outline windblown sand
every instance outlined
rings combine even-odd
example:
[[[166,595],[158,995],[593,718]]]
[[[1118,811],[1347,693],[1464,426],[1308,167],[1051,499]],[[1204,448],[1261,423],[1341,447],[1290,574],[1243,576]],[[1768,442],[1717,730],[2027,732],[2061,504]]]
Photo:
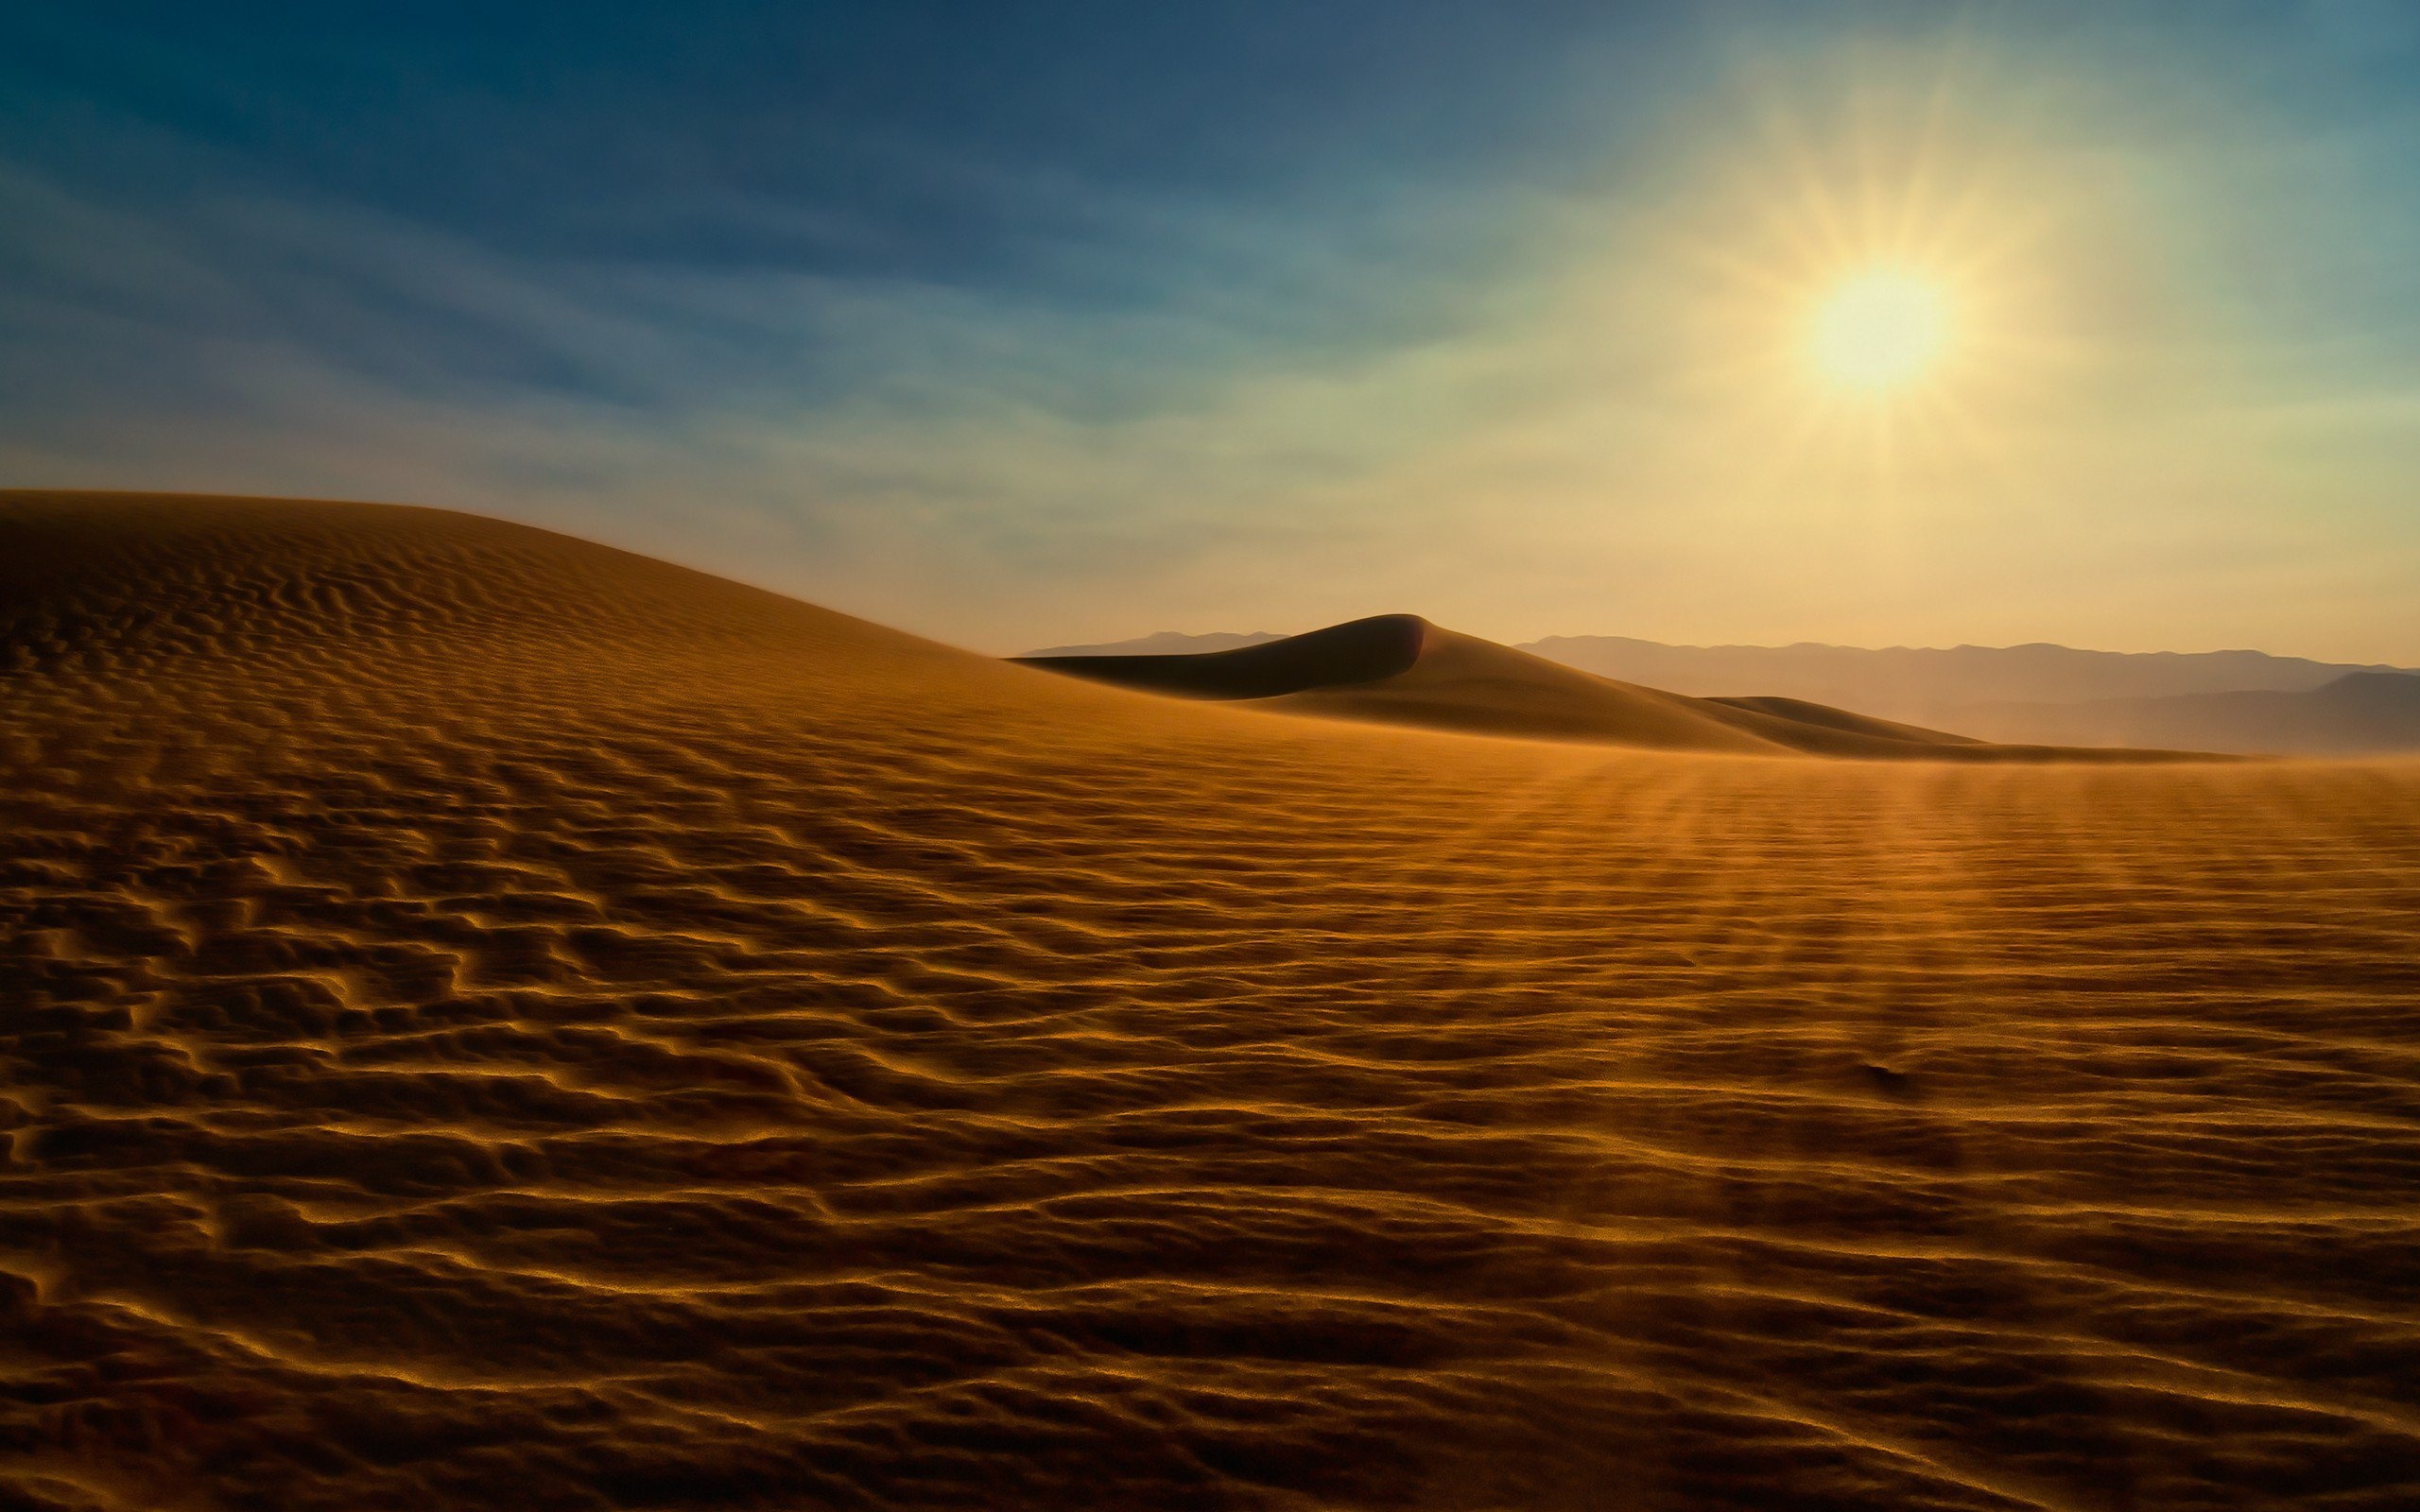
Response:
[[[674,567],[499,523],[379,507],[18,496],[0,500],[0,981],[11,1137],[0,1174],[0,1447],[12,1505],[85,1508],[1115,1507],[2408,1508],[2420,1503],[2420,768],[2410,765],[1967,765],[1639,752],[1437,734],[1163,700],[989,662]]]

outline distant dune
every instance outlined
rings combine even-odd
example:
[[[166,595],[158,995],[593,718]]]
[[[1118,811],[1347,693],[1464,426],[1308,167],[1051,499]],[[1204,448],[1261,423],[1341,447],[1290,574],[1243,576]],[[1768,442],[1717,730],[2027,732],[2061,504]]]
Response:
[[[1837,1509],[2407,1508],[2419,1503],[2420,763],[1814,762],[1772,732],[1918,740],[1825,708],[1651,695],[1409,621],[1359,627],[1319,653],[1383,676],[1270,694],[1353,720],[1141,693],[985,659],[723,580],[539,530],[433,509],[253,500],[9,493],[0,512],[0,1505],[79,1512],[682,1508]],[[1697,749],[1490,738],[1377,722],[1450,709],[1518,725],[1603,719]]]
[[[1611,679],[1775,713],[1788,707],[1860,710],[1885,726],[1912,726],[1922,734],[1950,729],[1996,743],[2034,746],[2171,748],[2246,754],[2352,755],[2420,749],[2420,723],[2394,702],[2394,689],[2354,680],[2334,694],[2318,691],[2345,678],[2407,669],[2323,662],[2250,651],[2202,653],[2112,653],[2048,644],[1869,649],[1804,644],[1779,647],[1669,645],[1620,636],[1553,637],[1511,648]],[[1275,641],[1277,636],[1161,633],[1132,641],[1030,653],[1032,658],[1199,653]],[[2305,700],[2234,696],[2273,693],[2314,693]]]
[[[1591,676],[1524,652],[1441,628],[1414,615],[1375,616],[1294,637],[1200,655],[1029,656],[1024,663],[1095,680],[1184,696],[1259,702],[1276,710],[1524,737],[1583,740],[1663,749],[1960,760],[2108,759],[2118,753],[2002,746],[1782,697],[1700,699]],[[2145,759],[2172,752],[2128,752]]]

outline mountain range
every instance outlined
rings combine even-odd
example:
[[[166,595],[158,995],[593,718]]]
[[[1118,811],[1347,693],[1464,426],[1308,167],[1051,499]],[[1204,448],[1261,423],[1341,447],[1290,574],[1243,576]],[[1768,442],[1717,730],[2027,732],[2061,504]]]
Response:
[[[1515,649],[1594,675],[1700,698],[1770,697],[1801,700],[2000,743],[2064,746],[2128,746],[2253,753],[2327,755],[2420,749],[2420,672],[2380,664],[2334,663],[2253,651],[2121,653],[2039,644],[2004,647],[1860,648],[1805,643],[1783,646],[1686,646],[1616,636],[1557,636],[1524,644]],[[1166,631],[1132,641],[1037,651],[1033,656],[1174,656],[1229,651],[1282,639],[1269,632],[1192,635]]]

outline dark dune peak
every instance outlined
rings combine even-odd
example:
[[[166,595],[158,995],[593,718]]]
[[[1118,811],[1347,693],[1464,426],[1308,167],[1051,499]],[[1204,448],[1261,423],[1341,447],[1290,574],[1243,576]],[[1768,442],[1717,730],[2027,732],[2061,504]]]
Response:
[[[567,537],[441,511],[264,501],[0,495],[0,1506],[57,1512],[465,1512],[1011,1509],[2090,1512],[2401,1512],[2419,1500],[2420,767],[2398,762],[2094,766],[1774,760],[1457,735],[1367,722],[1426,699],[1562,719],[1582,706],[1504,649],[1406,622],[1343,638],[1342,653],[1418,641],[1412,667],[1288,699],[1364,698],[1361,721],[1290,718],[1046,676]],[[1694,740],[1718,708],[1619,686],[1606,709]],[[1733,738],[1806,711],[1729,708]]]
[[[1414,621],[1424,627],[1412,663],[1385,677],[1304,690],[1275,701],[1278,707],[1293,712],[1524,737],[1587,741],[1658,748],[1774,754],[1788,748],[1760,731],[1745,729],[1690,699],[1589,676],[1502,645]]]
[[[1272,641],[1211,652],[1126,655],[1034,655],[1014,661],[1072,676],[1161,694],[1213,699],[1260,699],[1377,681],[1408,672],[1419,659],[1432,626],[1414,614],[1389,614],[1370,617]]]

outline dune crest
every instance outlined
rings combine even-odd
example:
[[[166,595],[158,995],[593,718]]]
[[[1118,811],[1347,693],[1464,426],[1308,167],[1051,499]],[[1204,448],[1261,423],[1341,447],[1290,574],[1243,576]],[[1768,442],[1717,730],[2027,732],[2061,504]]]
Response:
[[[1277,640],[1209,652],[1095,656],[1041,654],[1014,659],[1018,663],[1107,683],[1183,696],[1231,700],[1273,698],[1322,689],[1355,686],[1403,676],[1417,666],[1437,631],[1423,619],[1407,613],[1370,617]]]
[[[2182,753],[1997,745],[1786,697],[1693,697],[1599,677],[1524,651],[1444,629],[1412,614],[1380,615],[1250,646],[1196,654],[1030,656],[1017,662],[1093,680],[1185,697],[1245,701],[1286,712],[1535,739],[1574,740],[1658,749],[1939,760],[2173,760]]]
[[[1468,736],[1160,697],[1011,665],[575,539],[442,511],[272,501],[13,493],[0,512],[0,1502],[48,1509],[1093,1508],[1984,1509],[2409,1508],[2420,1495],[2414,1245],[2420,1245],[2420,768],[2409,763],[2139,765],[1809,762]],[[1525,697],[1527,669],[1428,629],[1386,697]]]

